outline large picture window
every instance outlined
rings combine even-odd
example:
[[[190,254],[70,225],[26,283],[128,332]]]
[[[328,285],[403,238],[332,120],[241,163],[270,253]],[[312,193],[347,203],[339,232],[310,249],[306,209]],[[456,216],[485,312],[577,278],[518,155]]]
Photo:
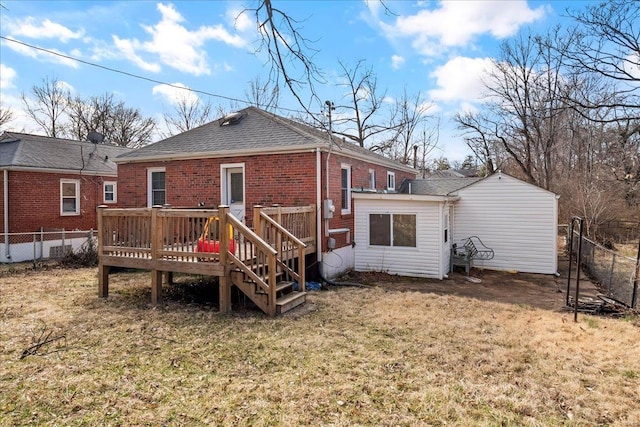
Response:
[[[369,214],[369,243],[373,246],[415,247],[416,247],[416,214]]]
[[[80,199],[79,195],[80,189],[80,182],[77,180],[61,180],[60,184],[61,206],[61,215],[79,215],[80,211]]]
[[[166,193],[165,172],[165,168],[158,168],[154,169],[148,169],[148,206],[150,207],[156,205],[164,205],[166,202]]]

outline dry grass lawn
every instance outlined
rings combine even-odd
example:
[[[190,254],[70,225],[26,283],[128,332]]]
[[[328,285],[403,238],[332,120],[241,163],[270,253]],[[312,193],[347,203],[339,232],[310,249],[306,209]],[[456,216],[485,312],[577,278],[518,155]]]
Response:
[[[574,324],[572,314],[456,296],[375,288],[345,288],[311,293],[306,305],[274,320],[254,310],[237,310],[231,315],[220,315],[213,307],[170,297],[156,310],[149,305],[149,274],[120,272],[111,276],[111,295],[107,300],[97,298],[96,269],[54,270],[9,273],[0,278],[0,426],[27,425],[201,425],[425,426],[429,425],[640,426],[640,322],[638,318],[614,319],[580,315]],[[197,286],[183,284],[181,293]]]

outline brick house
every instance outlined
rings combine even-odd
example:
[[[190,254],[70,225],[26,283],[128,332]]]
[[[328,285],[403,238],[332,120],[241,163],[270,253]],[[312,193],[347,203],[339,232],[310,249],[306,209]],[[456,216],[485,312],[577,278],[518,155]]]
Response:
[[[0,254],[0,262],[18,262],[17,255],[20,237],[11,234],[56,230],[87,230],[96,228],[96,206],[106,203],[117,203],[117,168],[112,159],[131,150],[122,147],[5,131],[0,137],[0,180],[2,187],[0,194],[2,238],[2,250]],[[33,249],[28,250],[29,255],[33,255]],[[15,253],[12,257],[12,245]]]
[[[177,207],[187,207],[228,205],[235,216],[251,226],[252,218],[251,210],[254,205],[317,206],[317,239],[319,250],[315,259],[321,266],[321,273],[326,277],[334,277],[354,267],[353,235],[354,231],[354,216],[351,192],[356,189],[383,192],[394,192],[404,180],[416,178],[414,169],[340,139],[330,139],[327,133],[253,107],[249,107],[199,127],[119,156],[115,161],[118,166],[118,205],[125,208],[144,207],[166,204]]]

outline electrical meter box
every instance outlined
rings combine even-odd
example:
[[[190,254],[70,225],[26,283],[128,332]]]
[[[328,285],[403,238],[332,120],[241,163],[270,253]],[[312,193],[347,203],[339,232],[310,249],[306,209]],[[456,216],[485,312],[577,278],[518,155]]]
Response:
[[[325,219],[329,219],[333,218],[335,210],[335,205],[333,204],[333,200],[329,199],[325,199],[323,202],[323,218]]]

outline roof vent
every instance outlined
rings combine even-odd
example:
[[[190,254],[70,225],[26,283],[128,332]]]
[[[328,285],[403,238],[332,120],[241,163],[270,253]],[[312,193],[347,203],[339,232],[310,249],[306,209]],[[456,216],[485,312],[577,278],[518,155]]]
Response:
[[[234,125],[240,122],[246,115],[245,113],[241,112],[235,112],[228,114],[222,118],[221,118],[219,122],[220,126],[223,126]]]

